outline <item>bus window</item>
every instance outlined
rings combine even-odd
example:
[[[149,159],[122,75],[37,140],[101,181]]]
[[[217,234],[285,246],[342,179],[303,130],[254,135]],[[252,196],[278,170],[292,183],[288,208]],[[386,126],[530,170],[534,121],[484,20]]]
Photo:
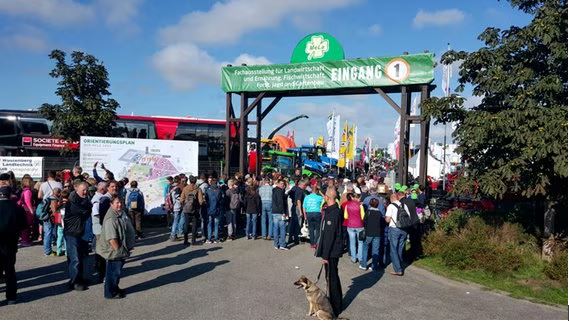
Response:
[[[120,137],[131,138],[152,139],[156,138],[155,126],[150,122],[135,121],[125,120],[116,121],[116,126],[114,130],[114,136]]]
[[[225,125],[210,125],[209,128],[208,154],[209,158],[210,157],[224,158],[224,145]]]
[[[13,136],[17,134],[15,124],[15,120],[10,119],[7,117],[0,117],[0,136]]]
[[[196,135],[196,129],[194,124],[184,123],[179,123],[178,127],[177,127],[175,135],[174,140],[184,140],[195,141],[197,140]]]
[[[50,135],[50,129],[51,125],[48,120],[41,118],[27,118],[23,117],[19,119],[22,129],[25,134],[33,134]]]

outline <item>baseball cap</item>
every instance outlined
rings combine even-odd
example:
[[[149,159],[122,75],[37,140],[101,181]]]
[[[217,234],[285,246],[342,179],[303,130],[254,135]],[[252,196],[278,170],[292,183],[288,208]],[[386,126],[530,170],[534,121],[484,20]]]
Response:
[[[402,185],[399,190],[400,192],[404,192],[407,191],[408,187],[406,185]]]
[[[10,180],[10,175],[6,173],[2,173],[4,174],[0,174],[0,180]]]

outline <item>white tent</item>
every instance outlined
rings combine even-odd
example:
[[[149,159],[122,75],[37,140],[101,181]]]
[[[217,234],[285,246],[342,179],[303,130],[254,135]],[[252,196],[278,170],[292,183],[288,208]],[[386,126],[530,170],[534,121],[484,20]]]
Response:
[[[442,163],[428,153],[427,168],[427,175],[437,179],[441,177],[442,167]],[[420,173],[419,165],[420,163],[420,154],[418,153],[413,156],[413,157],[409,159],[409,171],[414,177],[418,177]]]

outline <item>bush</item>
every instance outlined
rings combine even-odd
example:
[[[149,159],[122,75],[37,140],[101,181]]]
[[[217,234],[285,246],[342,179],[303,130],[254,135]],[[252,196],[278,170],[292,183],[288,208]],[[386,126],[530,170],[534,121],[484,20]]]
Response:
[[[457,211],[447,218],[451,220],[447,225],[441,226],[426,238],[424,247],[426,255],[440,255],[443,263],[447,266],[463,270],[481,269],[496,274],[505,273],[517,270],[523,266],[524,262],[525,245],[532,238],[524,233],[520,226],[513,224],[505,224],[498,228],[487,225],[481,217],[472,217],[468,219],[463,211]]]
[[[423,250],[425,255],[430,256],[435,256],[440,254],[448,241],[448,236],[445,232],[440,229],[436,229],[428,234],[425,238],[423,242]]]
[[[559,251],[554,254],[551,261],[546,264],[544,268],[544,274],[551,279],[559,281],[566,284],[568,275],[568,257],[567,248],[563,251]]]
[[[465,226],[468,220],[468,216],[467,212],[461,209],[454,209],[449,212],[447,217],[440,221],[439,225],[436,229],[440,229],[447,234],[451,234],[457,232]]]

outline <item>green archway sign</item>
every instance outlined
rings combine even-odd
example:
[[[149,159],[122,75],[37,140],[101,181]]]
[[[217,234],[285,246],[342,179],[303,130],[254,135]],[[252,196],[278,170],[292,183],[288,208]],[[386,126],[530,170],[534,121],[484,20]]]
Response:
[[[313,33],[303,38],[296,46],[292,54],[291,63],[319,62],[344,60],[345,56],[344,51],[341,45],[334,37],[327,33]]]

